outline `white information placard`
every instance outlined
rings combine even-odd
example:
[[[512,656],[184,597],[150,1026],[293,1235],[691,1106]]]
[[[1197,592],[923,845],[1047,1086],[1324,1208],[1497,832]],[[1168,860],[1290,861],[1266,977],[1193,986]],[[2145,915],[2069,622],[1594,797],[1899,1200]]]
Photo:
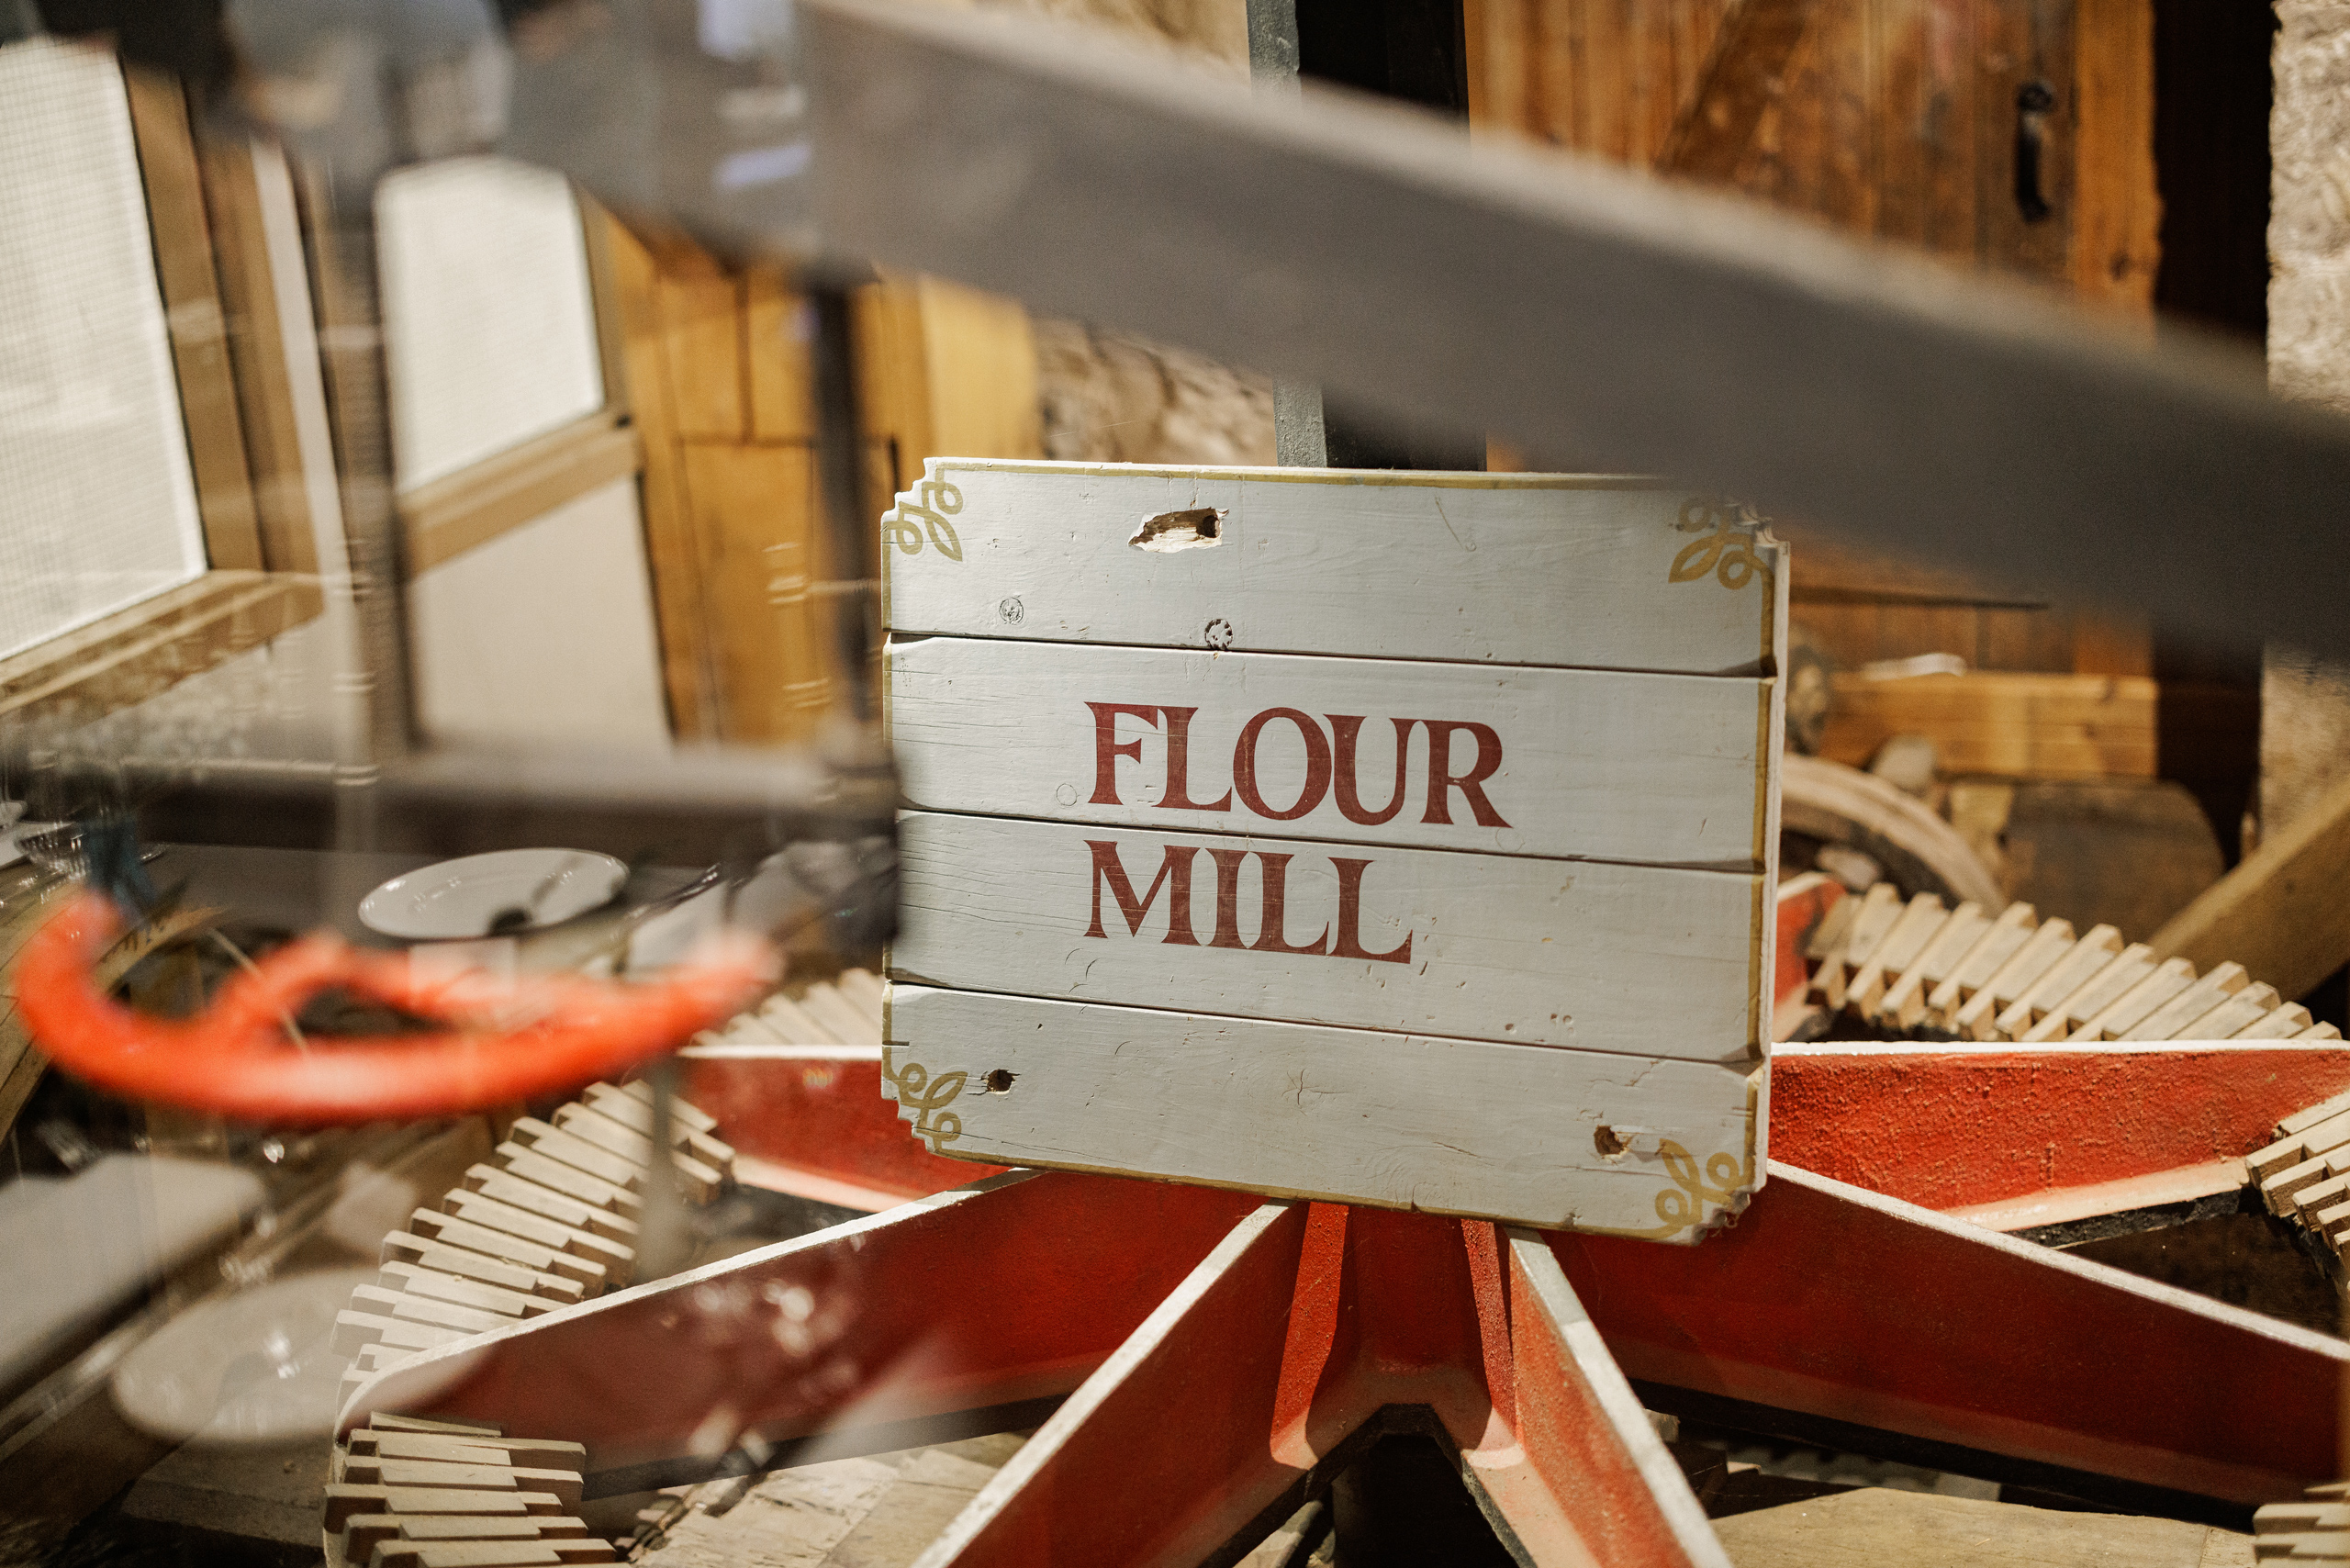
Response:
[[[1638,481],[1565,476],[1120,466],[939,459],[884,518],[887,722],[912,808],[901,817],[902,927],[890,953],[883,1091],[936,1152],[991,1162],[1108,1171],[1683,1241],[1744,1204],[1763,1154],[1786,552],[1747,510]]]

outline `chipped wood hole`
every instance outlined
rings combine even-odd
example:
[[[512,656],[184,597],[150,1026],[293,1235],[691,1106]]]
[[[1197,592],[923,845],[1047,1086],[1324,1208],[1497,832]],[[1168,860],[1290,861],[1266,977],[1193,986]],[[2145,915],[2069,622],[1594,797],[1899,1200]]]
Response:
[[[1203,507],[1157,514],[1143,520],[1136,534],[1128,542],[1132,547],[1162,553],[1214,546],[1221,543],[1221,525],[1226,510]]]

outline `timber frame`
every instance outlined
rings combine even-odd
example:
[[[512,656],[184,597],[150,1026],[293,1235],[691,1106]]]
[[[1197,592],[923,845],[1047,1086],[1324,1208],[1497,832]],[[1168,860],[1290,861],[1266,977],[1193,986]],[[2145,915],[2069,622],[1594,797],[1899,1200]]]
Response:
[[[284,358],[249,153],[196,137],[185,95],[175,79],[133,67],[123,72],[209,570],[196,579],[0,661],[0,719],[94,718],[129,706],[319,615],[323,606],[289,413],[283,409]]]
[[[613,257],[612,218],[598,201],[574,188],[587,256],[604,403],[600,409],[397,497],[404,574],[410,578],[605,485],[643,474],[644,446],[633,425]]]

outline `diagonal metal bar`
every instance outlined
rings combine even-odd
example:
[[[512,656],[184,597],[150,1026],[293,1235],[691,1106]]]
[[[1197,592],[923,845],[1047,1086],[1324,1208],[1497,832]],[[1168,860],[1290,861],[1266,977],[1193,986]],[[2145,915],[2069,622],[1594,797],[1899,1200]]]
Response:
[[[731,1462],[772,1462],[792,1444],[795,1463],[1031,1424],[1100,1364],[1259,1201],[1248,1194],[1080,1175],[1014,1172],[431,1351],[361,1386],[341,1417],[345,1431],[378,1411],[454,1420],[487,1419],[510,1429],[586,1444],[588,1495],[606,1495],[706,1477]]]
[[[1548,1240],[1617,1360],[1633,1381],[1945,1444],[2148,1488],[2240,1504],[2285,1498],[2335,1473],[2338,1392],[2350,1345],[1772,1161],[1768,1180],[1734,1228],[1695,1249],[1670,1249],[1606,1238],[1552,1235]]]
[[[2350,537],[2333,513],[2350,486],[2350,427],[2331,414],[2268,400],[2255,355],[2206,343],[2151,346],[2029,291],[1841,240],[1790,218],[1574,160],[1476,143],[1414,113],[1314,89],[1291,101],[1003,14],[812,0],[802,11],[817,143],[815,206],[828,245],[1018,295],[1043,310],[1117,323],[1329,387],[1371,411],[1520,441],[1544,461],[1664,473],[2009,578],[2143,604],[2174,622],[2236,639],[2269,634],[2334,651],[2350,647],[2333,585],[2350,574]]]

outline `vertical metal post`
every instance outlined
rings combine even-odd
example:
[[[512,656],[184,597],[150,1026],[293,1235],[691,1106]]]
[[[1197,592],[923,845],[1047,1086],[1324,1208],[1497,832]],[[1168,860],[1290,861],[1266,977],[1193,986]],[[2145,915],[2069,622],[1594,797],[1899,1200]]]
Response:
[[[1468,101],[1464,24],[1460,0],[1307,0],[1302,18],[1299,0],[1247,0],[1251,76],[1260,91],[1296,96],[1302,76],[1310,75],[1463,118]],[[1382,420],[1359,420],[1327,409],[1318,385],[1282,380],[1275,386],[1276,454],[1280,465],[1481,470],[1484,465],[1483,441],[1444,432],[1397,431]]]
[[[878,523],[863,518],[859,498],[860,417],[855,364],[853,300],[850,287],[836,280],[810,279],[807,293],[815,316],[814,372],[817,486],[834,578],[869,583],[878,580],[878,564],[875,554]],[[834,627],[842,698],[837,708],[861,724],[876,718],[868,670],[878,641],[878,603],[874,590],[867,589],[836,601]]]
[[[1295,0],[1248,0],[1247,14],[1250,76],[1260,92],[1295,97],[1299,92],[1300,48]],[[1318,384],[1278,379],[1274,392],[1277,464],[1283,466],[1322,467],[1326,465],[1322,398]]]
[[[339,679],[340,694],[364,725],[366,764],[337,758],[336,847],[353,850],[374,847],[380,767],[411,749],[413,732],[401,541],[396,507],[389,388],[380,303],[375,224],[367,196],[335,192],[314,171],[304,171],[300,190],[307,225],[319,346],[334,450],[358,656]]]

